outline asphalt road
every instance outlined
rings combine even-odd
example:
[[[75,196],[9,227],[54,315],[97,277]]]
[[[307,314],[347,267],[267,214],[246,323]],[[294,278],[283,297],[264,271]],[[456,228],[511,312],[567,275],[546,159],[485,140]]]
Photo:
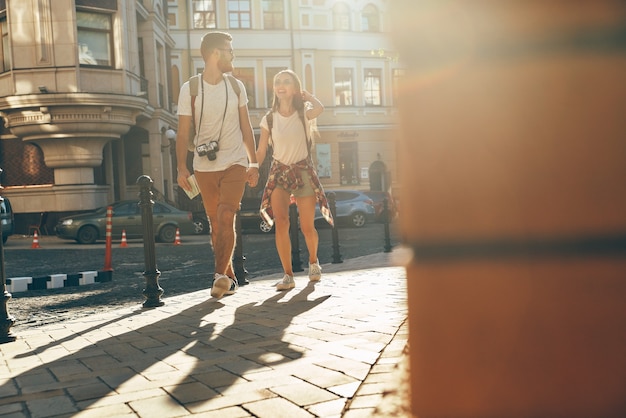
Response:
[[[28,236],[14,235],[4,244],[6,277],[36,277],[60,273],[74,274],[83,271],[101,271],[105,265],[105,242],[90,245],[82,245],[70,240],[62,240],[54,236],[42,236],[38,238],[40,248],[32,249],[33,237]],[[155,243],[156,262],[162,276],[169,275],[204,276],[213,271],[213,256],[208,235],[183,235],[181,239],[182,245]],[[361,228],[347,227],[338,229],[339,251],[342,259],[352,258],[384,251],[386,243],[384,225],[380,223],[372,223]],[[242,237],[245,265],[251,277],[259,276],[280,271],[280,263],[275,249],[273,233],[262,233],[244,233]],[[124,248],[120,247],[120,239],[113,240],[111,263],[116,277],[132,277],[145,271],[144,249],[142,240],[128,240],[128,247]],[[321,264],[333,262],[332,228],[318,228],[320,241],[318,254]],[[308,255],[302,234],[299,237],[301,260],[306,266]],[[398,239],[397,234],[392,224],[390,228],[390,240],[392,245],[397,245]]]
[[[8,303],[10,314],[16,318],[15,328],[26,327],[63,320],[70,317],[90,315],[98,312],[134,304],[142,304],[144,300],[143,292],[146,282],[143,273],[146,269],[143,244],[141,240],[128,240],[128,247],[122,248],[119,239],[113,241],[110,264],[113,270],[111,282],[58,289],[34,290],[14,294]],[[55,274],[74,274],[85,271],[103,271],[105,266],[105,244],[81,245],[71,241],[61,240],[54,236],[39,236],[39,248],[32,248],[33,237],[13,235],[4,246],[4,255],[6,278],[19,277],[39,277]],[[161,274],[157,280],[164,291],[163,298],[206,288],[210,286],[214,269],[212,252],[208,235],[182,235],[180,245],[155,243],[156,265]],[[244,264],[251,282],[257,277],[276,274],[278,281],[282,276],[282,271],[275,247],[273,233],[244,233],[242,237]],[[360,228],[347,227],[338,229],[339,251],[342,260],[383,252],[387,243],[383,224],[373,223]],[[321,264],[334,262],[334,253],[331,228],[318,228],[320,239],[318,255]],[[308,256],[302,235],[299,236],[300,258],[305,271],[308,266]],[[390,245],[399,246],[398,234],[393,223],[390,227]]]

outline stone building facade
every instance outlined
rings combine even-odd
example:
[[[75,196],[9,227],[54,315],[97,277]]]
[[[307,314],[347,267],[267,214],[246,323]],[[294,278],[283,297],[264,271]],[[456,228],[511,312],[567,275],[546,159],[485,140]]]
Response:
[[[260,119],[271,105],[273,74],[284,68],[293,68],[301,77],[305,88],[315,93],[327,108],[318,120],[319,136],[314,154],[325,188],[347,188],[370,189],[370,176],[382,176],[385,189],[396,185],[395,94],[402,70],[388,45],[387,0],[241,0],[234,2],[219,0],[0,0],[1,55],[0,84],[0,163],[4,196],[10,198],[16,215],[17,233],[24,233],[26,225],[37,222],[41,213],[48,213],[48,231],[60,216],[101,207],[116,200],[137,198],[136,178],[147,173],[154,181],[157,197],[180,203],[177,189],[173,134],[177,125],[176,108],[179,88],[188,77],[201,71],[203,64],[199,53],[200,37],[209,30],[224,30],[234,35],[235,75],[246,84],[252,123],[258,136]]]

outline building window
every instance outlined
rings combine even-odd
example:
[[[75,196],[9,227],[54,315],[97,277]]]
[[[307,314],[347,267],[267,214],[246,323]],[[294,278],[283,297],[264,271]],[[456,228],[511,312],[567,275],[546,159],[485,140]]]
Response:
[[[250,0],[228,0],[228,10],[229,28],[250,29],[251,27],[251,13]]]
[[[1,44],[2,54],[2,65],[1,72],[5,72],[10,70],[11,66],[9,48],[9,44],[8,27],[7,23],[6,16],[0,17],[0,29],[2,40]]]
[[[254,73],[254,68],[235,68],[233,71],[233,75],[238,79],[243,82],[246,92],[248,100],[248,108],[257,108],[254,86],[255,86]]]
[[[274,76],[279,72],[287,68],[285,67],[267,67],[266,70],[266,81],[267,103],[267,107],[271,108],[273,101],[274,95],[273,88],[273,84]]]
[[[352,106],[353,102],[353,70],[350,68],[335,68],[335,102],[335,106]]]
[[[216,15],[215,4],[214,0],[193,0],[193,25],[194,29],[216,29]]]
[[[333,26],[335,31],[350,31],[351,28],[350,23],[350,10],[348,6],[344,3],[337,3],[333,8]]]
[[[84,65],[113,66],[112,41],[112,28],[111,15],[107,14],[77,11],[77,31],[79,50],[79,64]]]
[[[405,74],[405,69],[392,69],[392,97],[393,103],[397,105],[399,97],[400,82],[403,78]]]
[[[285,27],[284,20],[285,22],[284,13],[284,5],[283,0],[263,0],[263,19],[264,29],[284,29]]]
[[[372,4],[366,6],[363,10],[362,15],[362,31],[367,32],[380,32],[380,23],[379,13],[376,7]]]
[[[358,185],[360,182],[358,170],[358,142],[340,142],[339,145],[340,180],[341,185]]]
[[[155,77],[157,82],[158,92],[159,107],[163,108],[167,108],[168,101],[166,97],[166,86],[165,77],[162,73],[163,64],[164,58],[164,49],[161,44],[157,43],[156,48],[156,58],[157,62],[155,70]]]
[[[379,106],[382,104],[381,99],[381,69],[365,69],[363,90],[364,92],[364,100],[366,106]]]

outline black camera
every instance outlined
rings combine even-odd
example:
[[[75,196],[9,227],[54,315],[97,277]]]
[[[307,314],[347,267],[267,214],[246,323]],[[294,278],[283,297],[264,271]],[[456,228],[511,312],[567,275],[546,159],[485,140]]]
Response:
[[[216,153],[219,149],[218,141],[211,141],[207,144],[202,144],[197,146],[196,150],[199,156],[206,156],[210,161],[214,161],[216,158]]]

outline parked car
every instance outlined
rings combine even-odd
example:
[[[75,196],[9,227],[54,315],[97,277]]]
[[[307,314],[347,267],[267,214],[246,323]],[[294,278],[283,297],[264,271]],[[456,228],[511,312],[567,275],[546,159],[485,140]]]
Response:
[[[267,233],[273,231],[273,226],[270,226],[260,215],[260,198],[248,198],[244,197],[241,203],[241,207],[239,212],[239,216],[241,220],[242,230]],[[204,211],[193,213],[194,233],[199,234],[210,234],[210,225],[207,219]]]
[[[361,227],[375,219],[374,201],[363,192],[355,190],[345,190],[325,190],[327,197],[331,193],[335,193],[336,213],[335,223],[347,223],[355,227]],[[318,205],[316,208],[315,217],[316,224],[327,223],[322,215]]]
[[[14,233],[14,214],[10,202],[8,198],[4,197],[2,203],[0,203],[0,214],[2,229],[2,239],[3,243],[7,243],[8,237]]]
[[[106,236],[106,221],[107,205],[94,211],[61,218],[55,228],[57,236],[64,239],[73,239],[82,244],[92,244],[99,240],[104,240]],[[191,212],[182,211],[164,202],[155,202],[153,208],[153,221],[155,237],[158,242],[174,242],[177,228],[181,234],[193,234],[195,229]],[[118,201],[111,205],[113,209],[112,224],[112,237],[121,237],[122,231],[126,231],[126,238],[143,238],[143,228],[141,212],[137,200]]]
[[[192,215],[194,227],[194,234],[210,234],[210,225],[205,212],[201,211],[202,212],[192,212]]]
[[[368,222],[374,221],[376,214],[373,200],[364,193],[356,190],[338,190],[334,191],[326,191],[327,194],[331,192],[335,193],[337,218],[336,221],[346,223],[356,227],[362,227]],[[274,228],[267,223],[260,215],[259,211],[260,205],[260,198],[243,198],[241,204],[240,215],[243,229],[254,230],[259,230],[263,232],[271,232]],[[320,225],[326,222],[321,213],[318,206],[316,206],[315,219],[316,224]]]
[[[248,198],[244,197],[241,202],[239,216],[241,220],[242,228],[244,230],[260,231],[264,233],[268,233],[273,231],[273,225],[269,225],[260,215],[260,210],[261,198]]]
[[[373,200],[375,209],[375,218],[377,222],[385,222],[384,213],[384,199],[386,198],[388,203],[387,206],[389,213],[389,222],[395,218],[397,211],[395,201],[389,192],[381,191],[365,191],[364,193]]]

